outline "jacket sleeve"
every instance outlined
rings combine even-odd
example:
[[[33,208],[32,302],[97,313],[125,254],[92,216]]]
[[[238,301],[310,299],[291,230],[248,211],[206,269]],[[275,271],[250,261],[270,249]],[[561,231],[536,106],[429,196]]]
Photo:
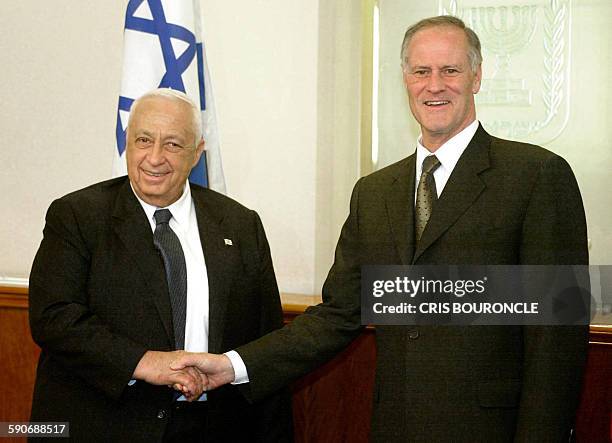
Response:
[[[515,439],[516,442],[535,441],[567,441],[575,416],[582,384],[582,378],[588,346],[588,326],[525,326],[523,330],[524,346],[523,381]],[[553,156],[543,163],[529,201],[524,220],[520,253],[520,263],[524,265],[588,265],[587,233],[584,209],[576,180],[568,164],[561,157]]]
[[[91,260],[91,255],[83,235],[87,227],[81,226],[69,201],[65,198],[53,202],[48,211],[42,241],[34,260],[30,276],[29,291],[29,306],[30,324],[33,340],[43,349],[43,358],[51,360],[69,373],[84,380],[111,398],[119,398],[132,376],[133,371],[146,349],[125,337],[114,333],[88,308],[88,283]]]
[[[358,334],[362,328],[360,321],[360,269],[358,257],[358,219],[359,181],[352,194],[350,214],[343,227],[336,251],[334,263],[323,286],[323,303],[309,308],[289,324],[255,341],[236,349],[245,363],[250,380],[249,387],[251,400],[255,401],[262,398],[312,370],[331,358],[350,343]]]
[[[263,226],[258,215],[254,211],[254,220],[256,228],[257,250],[259,265],[258,276],[260,280],[259,284],[260,302],[261,309],[260,314],[260,335],[262,336],[274,330],[281,328],[283,324],[283,318],[282,307],[269,246]],[[257,406],[257,428],[254,441],[269,442],[288,442],[293,441],[291,395],[287,386],[261,400]]]

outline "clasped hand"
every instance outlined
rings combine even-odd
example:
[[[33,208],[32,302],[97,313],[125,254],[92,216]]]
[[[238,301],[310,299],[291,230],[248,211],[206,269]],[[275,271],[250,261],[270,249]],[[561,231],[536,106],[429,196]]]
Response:
[[[204,353],[192,353],[181,351],[164,352],[160,351],[147,351],[138,363],[133,375],[134,379],[141,380],[156,385],[167,385],[182,393],[188,401],[197,400],[205,391],[209,391],[226,384],[233,382],[235,377],[233,368],[228,357],[224,355],[220,355]]]

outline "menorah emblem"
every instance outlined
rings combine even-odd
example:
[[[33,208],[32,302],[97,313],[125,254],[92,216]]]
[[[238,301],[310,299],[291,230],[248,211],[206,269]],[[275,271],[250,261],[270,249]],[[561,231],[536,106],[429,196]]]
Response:
[[[509,6],[510,0],[439,0],[439,13],[457,16],[463,19],[480,37],[485,58],[481,88],[476,100],[479,106],[479,118],[487,130],[506,138],[526,140],[538,144],[547,144],[560,134],[568,123],[570,104],[571,18],[572,0],[514,0],[518,5]],[[487,63],[488,55],[494,55],[494,64]]]
[[[531,91],[525,87],[525,80],[520,78],[512,78],[510,68],[512,55],[521,51],[532,41],[536,28],[537,21],[536,16],[537,7],[532,5],[520,6],[478,7],[466,9],[467,19],[472,25],[483,41],[487,50],[495,55],[495,68],[492,77],[483,81],[480,102],[484,104],[504,104],[518,106],[528,106],[531,102]]]

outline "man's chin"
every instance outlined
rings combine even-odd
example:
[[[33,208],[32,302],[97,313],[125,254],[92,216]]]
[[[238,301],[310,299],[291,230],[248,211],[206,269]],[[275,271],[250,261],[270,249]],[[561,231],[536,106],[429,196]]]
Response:
[[[431,126],[422,128],[422,131],[425,135],[425,133],[431,137],[436,138],[438,138],[443,137],[449,133],[449,128],[446,126],[435,126]]]
[[[140,198],[140,199],[149,204],[155,206],[162,207],[165,205],[159,204],[164,201],[164,197],[169,191],[162,186],[162,184],[157,185],[149,185],[134,187],[136,193]]]

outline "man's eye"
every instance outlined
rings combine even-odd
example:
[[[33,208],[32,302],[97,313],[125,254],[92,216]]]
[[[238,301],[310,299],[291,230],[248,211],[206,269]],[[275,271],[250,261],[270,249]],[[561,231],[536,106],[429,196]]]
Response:
[[[416,72],[415,70],[413,74],[418,77],[423,77],[427,75],[428,73],[428,71],[424,70],[417,70]]]
[[[459,71],[457,69],[453,68],[447,68],[445,71],[445,73],[449,75],[453,75],[459,73]]]
[[[167,142],[164,144],[164,148],[168,151],[173,152],[179,152],[183,150],[184,148],[183,146],[178,143],[174,142]]]
[[[139,137],[136,139],[136,143],[140,145],[146,145],[151,143],[151,141],[149,138],[145,137]]]

